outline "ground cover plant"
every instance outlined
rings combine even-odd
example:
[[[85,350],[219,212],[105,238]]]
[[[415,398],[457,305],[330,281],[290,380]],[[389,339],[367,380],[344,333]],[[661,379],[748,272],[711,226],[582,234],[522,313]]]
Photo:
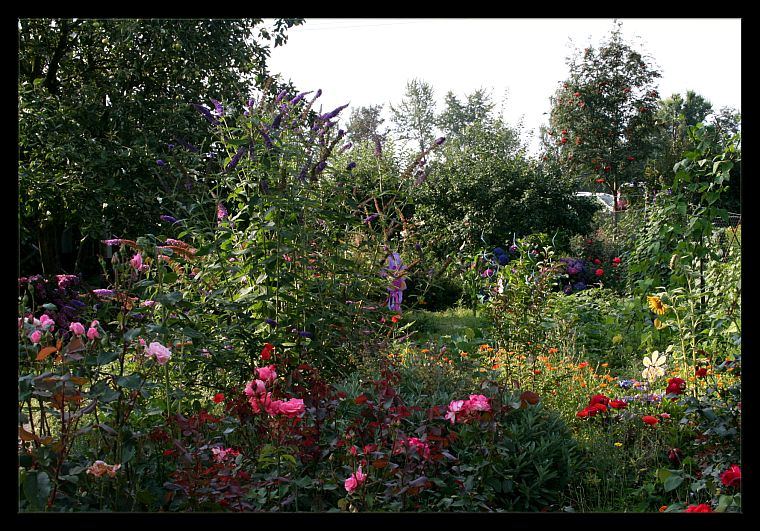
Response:
[[[479,90],[462,103],[450,94],[443,114],[424,107],[425,83],[410,83],[408,105],[395,107],[395,118],[415,145],[406,152],[378,129],[377,112],[354,113],[349,131],[340,128],[346,105],[322,109],[322,91],[284,86],[262,75],[253,89],[183,102],[193,143],[170,136],[150,147],[159,156],[151,166],[162,199],[98,240],[95,255],[100,271],[49,271],[56,260],[43,260],[45,271],[23,269],[18,279],[18,510],[24,512],[742,512],[742,413],[741,226],[720,227],[729,217],[723,205],[741,161],[741,134],[723,135],[704,123],[688,128],[686,147],[655,197],[608,215],[572,193],[579,181],[550,159],[571,149],[561,139],[543,159],[531,160],[519,147],[519,133],[493,117],[491,101]],[[557,95],[594,103],[656,106],[656,95],[594,92],[592,81],[578,76]],[[647,165],[619,147],[609,186],[616,192]],[[41,168],[24,159],[20,164],[25,202],[36,189],[27,185]],[[556,108],[552,120],[571,127],[584,108]],[[440,125],[446,136],[415,130],[414,112]],[[571,170],[594,163],[594,146],[584,146]],[[88,212],[85,220],[83,230],[98,226]],[[23,99],[44,85],[24,86]],[[30,154],[40,147],[21,139]],[[632,51],[616,40],[612,50]],[[637,158],[651,149],[641,143]]]

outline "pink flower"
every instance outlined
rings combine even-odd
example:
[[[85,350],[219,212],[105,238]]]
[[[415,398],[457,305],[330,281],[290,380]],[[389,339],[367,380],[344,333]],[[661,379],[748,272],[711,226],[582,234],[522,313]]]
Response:
[[[94,328],[98,326],[100,324],[98,320],[93,320],[90,325],[90,327]]]
[[[149,346],[146,348],[145,357],[155,357],[158,364],[161,365],[165,365],[171,357],[171,351],[166,347],[162,345],[158,342],[151,342]]]
[[[348,493],[352,493],[358,487],[363,484],[366,479],[367,475],[362,472],[361,466],[359,466],[356,472],[346,479],[344,483],[344,487]]]
[[[275,365],[269,365],[269,366],[258,368],[256,370],[259,378],[266,383],[271,383],[277,378],[277,374],[275,370]]]
[[[299,416],[305,411],[305,406],[303,400],[294,398],[286,401],[277,401],[276,412],[290,418],[294,417]]]
[[[93,340],[97,338],[99,338],[99,333],[97,329],[93,327],[90,327],[87,332],[87,335],[88,339]]]
[[[255,395],[264,395],[266,392],[264,381],[256,379],[249,382],[246,385],[244,392],[247,396],[252,397]]]
[[[489,399],[483,395],[470,395],[469,399],[470,409],[477,411],[492,411],[489,403]]]
[[[97,460],[87,469],[87,473],[95,476],[96,477],[101,477],[106,474],[110,477],[115,477],[116,472],[121,468],[121,464],[115,465],[109,465],[101,460]]]
[[[54,329],[55,321],[46,314],[42,314],[39,319],[39,323],[43,330],[50,331]]]
[[[85,332],[84,326],[80,323],[79,322],[75,322],[70,324],[69,330],[73,332],[75,335],[80,336],[84,334]]]
[[[144,300],[146,301],[142,301],[140,304],[141,307],[153,307],[155,306],[157,302],[153,300]]]
[[[138,271],[142,271],[143,269],[143,262],[142,257],[140,253],[136,253],[130,261],[130,264]]]
[[[445,415],[445,419],[450,420],[451,423],[454,424],[456,420],[456,415],[459,413],[466,414],[467,408],[465,405],[465,401],[461,400],[453,401],[449,404],[447,414]]]
[[[277,414],[277,410],[278,404],[271,399],[271,393],[266,392],[260,395],[254,395],[249,398],[249,403],[255,413],[260,413],[263,409],[269,414],[273,416]]]
[[[430,455],[430,449],[428,444],[416,437],[412,437],[406,440],[406,445],[410,448],[414,447],[416,450],[418,455],[424,459],[429,459]]]
[[[39,330],[35,330],[29,337],[32,342],[32,343],[37,344],[41,341],[42,334]]]
[[[211,450],[215,461],[218,463],[224,462],[227,457],[233,458],[239,455],[239,452],[231,448],[224,449],[222,448],[216,447]]]

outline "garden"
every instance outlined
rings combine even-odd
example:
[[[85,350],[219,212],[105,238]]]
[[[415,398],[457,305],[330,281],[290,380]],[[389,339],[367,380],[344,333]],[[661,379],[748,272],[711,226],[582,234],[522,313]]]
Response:
[[[540,156],[530,155],[518,130],[503,121],[487,91],[477,91],[460,100],[451,92],[438,113],[426,82],[410,80],[404,101],[393,110],[393,129],[384,129],[379,107],[321,108],[319,87],[294,87],[266,71],[267,43],[286,46],[288,29],[305,21],[279,18],[274,31],[264,31],[261,19],[196,21],[28,19],[19,21],[19,42],[18,511],[22,513],[158,513],[221,512],[356,513],[622,513],[741,512],[742,468],[741,319],[740,114],[716,110],[696,92],[662,98],[653,87],[659,71],[618,33],[580,52],[556,90]],[[579,192],[610,193],[616,200],[610,212]]]

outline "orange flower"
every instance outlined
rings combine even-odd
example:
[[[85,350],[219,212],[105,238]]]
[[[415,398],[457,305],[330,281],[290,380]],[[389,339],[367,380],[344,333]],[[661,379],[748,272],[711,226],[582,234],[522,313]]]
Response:
[[[605,362],[606,363],[603,363],[602,362],[601,367],[606,367],[604,368],[608,367],[609,363]]]
[[[659,512],[663,512],[669,507],[666,505],[664,505],[659,508]]]
[[[588,366],[590,364],[587,362],[581,362],[577,367],[578,369],[582,369]]]
[[[533,374],[537,375],[542,373],[540,369],[535,369],[534,371],[533,369]]]
[[[548,352],[550,355],[555,354],[558,352],[558,349],[554,347],[550,348],[549,348]]]
[[[501,366],[501,365],[497,363],[498,364],[494,364],[492,367],[493,370],[498,370]]]

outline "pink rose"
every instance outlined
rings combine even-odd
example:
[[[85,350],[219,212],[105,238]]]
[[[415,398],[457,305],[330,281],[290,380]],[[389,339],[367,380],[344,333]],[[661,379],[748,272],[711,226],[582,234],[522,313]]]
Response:
[[[97,329],[93,327],[90,327],[87,332],[87,335],[88,339],[93,340],[97,338],[99,338],[99,333]]]
[[[143,269],[143,262],[142,257],[140,253],[138,253],[134,255],[132,259],[130,259],[130,264],[138,271],[142,271]]]
[[[69,330],[73,332],[75,335],[80,336],[84,334],[85,332],[84,326],[80,323],[79,322],[75,322],[70,324]]]
[[[32,343],[37,344],[41,341],[42,334],[39,330],[35,330],[29,337],[32,342]]]
[[[165,365],[171,357],[171,353],[169,349],[162,345],[158,342],[151,342],[149,346],[146,349],[145,357],[155,357],[158,364],[161,365]]]
[[[275,365],[269,365],[269,366],[258,368],[256,370],[259,378],[266,383],[271,383],[277,378],[277,374],[275,370]]]
[[[351,493],[366,480],[367,475],[362,472],[361,466],[359,466],[356,472],[346,479],[344,483],[344,487],[347,491],[347,492]]]
[[[256,379],[251,381],[247,383],[244,391],[247,396],[251,397],[255,395],[264,395],[266,392],[264,381]]]
[[[477,411],[492,411],[489,403],[489,399],[483,395],[470,395],[469,400],[470,405],[470,409]]]
[[[53,331],[55,323],[53,319],[46,314],[40,315],[39,323],[42,328],[47,331]]]
[[[287,417],[293,417],[300,416],[305,410],[305,406],[303,400],[294,398],[286,401],[278,401],[277,412]]]
[[[465,405],[465,401],[461,400],[453,401],[449,404],[447,413],[444,418],[448,420],[453,424],[455,423],[457,413],[464,413],[467,411],[467,407]]]

